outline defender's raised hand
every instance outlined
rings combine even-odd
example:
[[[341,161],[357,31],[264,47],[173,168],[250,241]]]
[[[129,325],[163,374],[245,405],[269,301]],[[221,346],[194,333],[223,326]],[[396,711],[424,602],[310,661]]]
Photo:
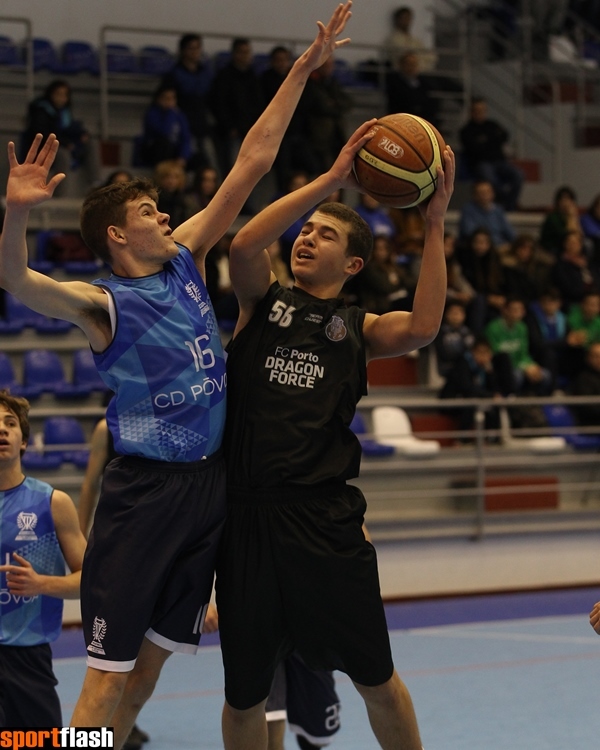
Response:
[[[28,209],[40,204],[51,198],[58,184],[65,178],[65,174],[61,173],[54,176],[48,181],[49,171],[54,161],[59,146],[59,142],[53,133],[49,136],[41,149],[42,134],[37,134],[24,161],[20,164],[16,157],[14,142],[8,142],[8,155],[10,170],[7,185],[6,204],[11,207]]]
[[[350,38],[338,39],[338,37],[343,31],[351,15],[352,0],[349,0],[345,3],[339,3],[326,26],[321,21],[317,21],[318,29],[317,37],[313,43],[302,56],[311,70],[315,70],[321,66],[337,48],[347,45],[350,41]]]

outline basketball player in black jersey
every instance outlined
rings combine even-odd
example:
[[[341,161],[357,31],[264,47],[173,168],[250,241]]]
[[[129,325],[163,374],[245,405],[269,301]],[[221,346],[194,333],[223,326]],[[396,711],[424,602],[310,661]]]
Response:
[[[293,290],[280,287],[272,273],[266,249],[291,224],[339,187],[358,187],[350,171],[355,154],[370,137],[371,120],[355,132],[328,173],[267,207],[244,227],[233,241],[230,258],[231,278],[240,303],[240,316],[228,351],[228,424],[225,441],[228,463],[228,515],[217,572],[217,594],[225,675],[224,742],[226,750],[264,750],[268,744],[263,707],[277,663],[295,648],[311,668],[338,669],[347,673],[364,699],[372,728],[381,747],[386,749],[422,750],[410,694],[394,670],[380,592],[375,551],[362,532],[365,503],[361,491],[345,482],[359,473],[360,447],[349,427],[357,403],[366,390],[366,359],[400,355],[431,343],[439,329],[447,289],[443,247],[444,219],[454,183],[455,161],[450,147],[445,148],[436,191],[422,210],[426,231],[420,276],[411,312],[392,312],[379,316],[343,304],[338,297],[345,281],[360,271],[368,259],[373,239],[367,226],[352,209],[337,203],[322,204],[310,215],[292,249]]]

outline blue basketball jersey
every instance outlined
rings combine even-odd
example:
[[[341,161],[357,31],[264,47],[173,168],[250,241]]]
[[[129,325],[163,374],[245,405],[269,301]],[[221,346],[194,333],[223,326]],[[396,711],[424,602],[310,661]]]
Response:
[[[113,340],[104,352],[94,355],[99,373],[109,388],[115,392],[107,411],[107,419],[117,453],[167,461],[190,462],[211,455],[220,448],[223,436],[226,405],[226,376],[224,355],[217,323],[205,285],[187,248],[179,245],[179,255],[165,264],[162,272],[146,277],[129,279],[114,275],[94,282],[110,291],[118,316]]]
[[[21,485],[6,491],[0,491],[0,553],[3,564],[16,564],[12,554],[16,552],[29,561],[38,573],[46,575],[65,576],[65,563],[58,541],[51,512],[51,500],[53,489],[50,485],[27,476]],[[6,575],[2,573],[0,593],[0,645],[23,646],[37,645],[55,640],[61,632],[63,601],[58,598],[40,595],[30,597],[11,594],[6,583]]]

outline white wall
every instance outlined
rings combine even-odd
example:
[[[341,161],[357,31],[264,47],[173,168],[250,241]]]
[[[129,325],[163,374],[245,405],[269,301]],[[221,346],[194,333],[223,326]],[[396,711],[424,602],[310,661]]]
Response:
[[[325,20],[335,5],[335,0],[286,0],[278,2],[274,0],[179,0],[175,3],[151,0],[41,0],[1,0],[0,17],[27,17],[33,22],[33,36],[48,37],[57,44],[67,39],[79,39],[98,44],[100,27],[110,25],[171,29],[176,32],[192,31],[297,39],[312,39],[316,20]],[[347,32],[356,43],[379,44],[388,31],[390,14],[393,9],[406,3],[400,0],[355,0],[352,20]],[[424,38],[429,38],[430,12],[414,1],[415,14],[414,33]],[[0,21],[0,31],[18,39],[18,27]]]

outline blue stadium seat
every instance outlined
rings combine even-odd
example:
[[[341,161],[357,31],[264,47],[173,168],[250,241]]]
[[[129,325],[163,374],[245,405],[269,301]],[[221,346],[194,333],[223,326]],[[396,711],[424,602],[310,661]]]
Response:
[[[371,438],[366,437],[367,431],[365,422],[361,414],[357,410],[350,425],[350,428],[358,438],[365,456],[374,457],[380,457],[392,455],[394,452],[394,446],[382,444]]]
[[[95,391],[103,392],[108,390],[106,385],[98,373],[92,353],[90,349],[86,348],[75,352],[73,356],[73,385],[86,390],[86,394],[88,395]]]
[[[558,428],[573,428],[577,426],[574,416],[570,409],[564,405],[555,405],[547,404],[542,407],[549,427]],[[591,451],[600,449],[600,435],[571,433],[569,434],[562,433],[557,431],[556,434],[562,434],[568,444],[577,450],[587,450]]]
[[[139,52],[139,71],[145,74],[158,76],[163,75],[171,69],[175,63],[174,55],[168,49],[158,46],[147,45],[141,48]]]
[[[17,299],[7,292],[5,295],[5,317],[0,320],[0,335],[16,335],[22,332],[23,330],[28,324],[25,317],[19,313],[14,302]]]
[[[4,36],[0,36],[0,66],[13,67],[22,66],[23,62],[21,58],[20,51],[16,44],[10,37]]]
[[[46,418],[44,425],[44,445],[46,453],[59,453],[63,462],[72,462],[79,468],[86,468],[89,457],[89,450],[85,447],[87,442],[82,426],[76,418],[64,416]],[[48,451],[48,445],[65,445],[82,446],[52,451]]]
[[[57,398],[72,398],[85,397],[87,393],[86,389],[71,384],[66,382],[64,370],[60,358],[56,352],[42,349],[27,351],[23,356],[23,395],[29,399],[36,393],[52,393]]]
[[[79,232],[73,231],[45,230],[38,232],[36,242],[37,265],[50,263],[53,268],[61,268],[67,274],[79,275],[96,273],[102,267],[102,263],[85,244]],[[35,267],[42,272],[41,268]]]
[[[34,71],[47,70],[53,72],[60,72],[60,66],[58,54],[53,44],[49,39],[43,38],[33,38],[32,42],[33,50],[33,63]]]
[[[106,61],[108,73],[136,73],[138,68],[136,56],[129,45],[112,43],[106,45]]]
[[[21,395],[21,387],[17,382],[13,367],[10,359],[6,353],[0,351],[0,389],[2,389],[10,391],[12,395]]]
[[[213,58],[215,71],[222,68],[230,61],[231,57],[231,52],[227,50],[223,50],[216,53]]]
[[[7,292],[5,297],[6,313],[6,318],[7,326],[0,325],[0,333],[19,333],[25,327],[33,327],[37,332],[42,334],[59,333],[65,333],[72,329],[72,325],[70,322],[51,318],[32,310],[17,298]]]
[[[270,67],[270,53],[257,53],[253,55],[253,68],[256,74],[260,75]]]
[[[74,74],[82,72],[86,72],[96,76],[99,72],[98,60],[96,52],[92,45],[87,42],[71,40],[64,43],[62,49],[62,71],[66,74]]]

